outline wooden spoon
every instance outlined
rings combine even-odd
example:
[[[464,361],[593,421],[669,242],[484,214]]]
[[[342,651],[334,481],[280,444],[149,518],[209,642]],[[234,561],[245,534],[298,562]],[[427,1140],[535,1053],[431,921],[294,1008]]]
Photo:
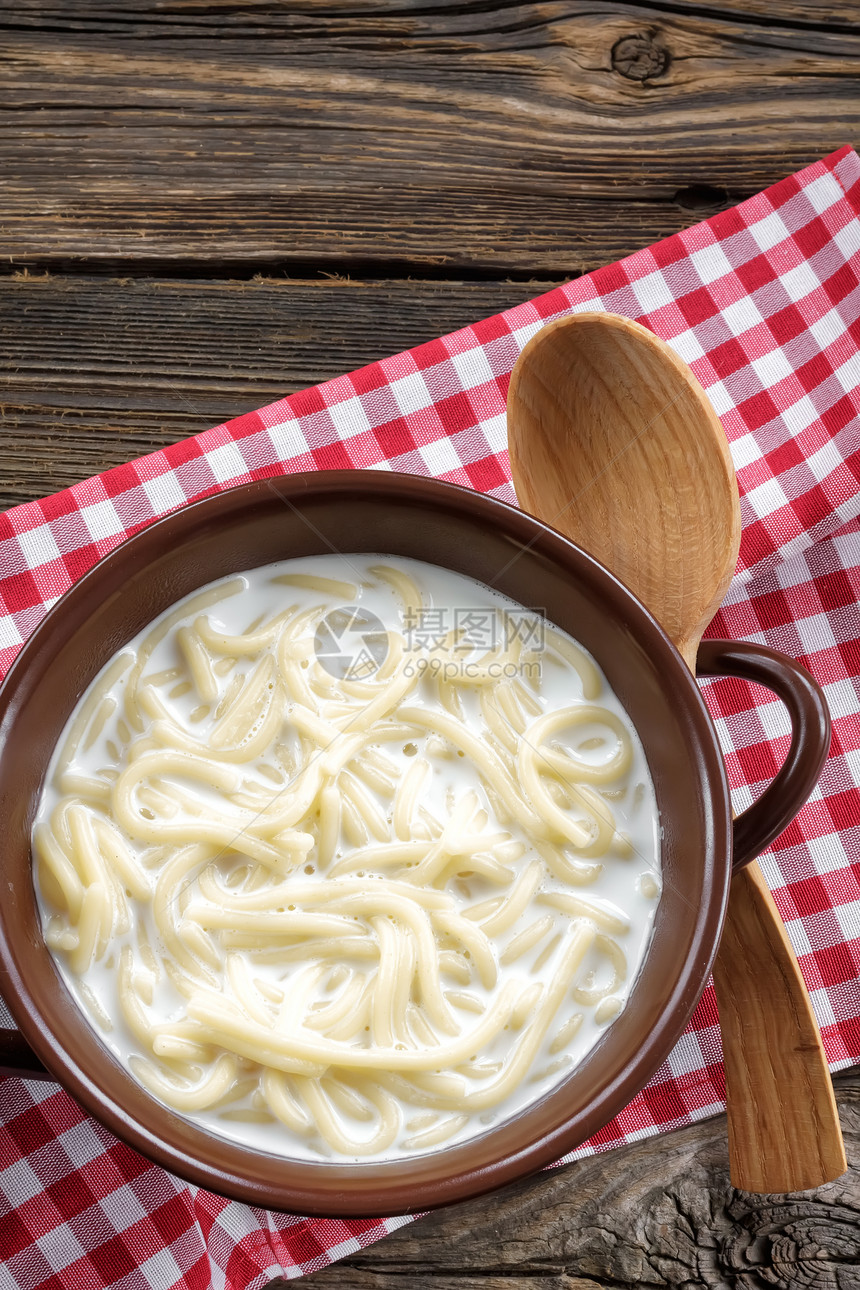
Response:
[[[508,398],[508,436],[513,480],[521,506],[598,558],[634,592],[659,621],[693,672],[702,635],[725,595],[736,564],[740,538],[740,515],[736,478],[724,432],[710,402],[686,364],[651,332],[623,317],[584,312],[547,325],[527,344],[513,371]],[[731,1179],[747,1191],[777,1193],[814,1188],[841,1175],[847,1167],[830,1076],[810,1000],[783,925],[758,865],[753,862],[733,876],[725,926],[714,970],[725,1059]]]

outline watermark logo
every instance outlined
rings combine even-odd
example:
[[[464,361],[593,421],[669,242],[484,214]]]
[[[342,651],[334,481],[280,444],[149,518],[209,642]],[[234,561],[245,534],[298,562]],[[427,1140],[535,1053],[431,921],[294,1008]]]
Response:
[[[533,611],[513,609],[500,613],[493,609],[466,607],[431,607],[406,611],[403,617],[406,674],[426,673],[442,680],[510,679],[519,676],[540,680],[540,657],[545,643],[545,619]],[[389,638],[381,620],[369,610],[355,604],[330,610],[320,621],[314,637],[314,656],[327,673],[337,680],[372,680],[388,657]]]
[[[461,680],[474,681],[484,678],[495,680],[525,676],[535,681],[540,679],[540,656],[545,646],[545,619],[534,611],[512,607],[504,612],[489,608],[443,606],[409,610],[404,616],[404,633],[407,653],[414,656],[406,665],[407,674],[428,673],[437,679],[445,681]]]
[[[502,614],[491,608],[464,607],[437,607],[406,610],[404,617],[404,632],[407,651],[438,648],[449,641],[449,649],[456,653],[467,654],[476,650],[492,651],[511,650],[517,642],[522,649],[539,652],[543,650],[545,641],[545,619],[533,611],[513,606]]]
[[[385,662],[388,652],[388,636],[380,619],[367,609],[352,605],[337,608],[328,612],[319,623],[314,637],[314,652],[317,660],[326,672],[337,680],[370,680]]]

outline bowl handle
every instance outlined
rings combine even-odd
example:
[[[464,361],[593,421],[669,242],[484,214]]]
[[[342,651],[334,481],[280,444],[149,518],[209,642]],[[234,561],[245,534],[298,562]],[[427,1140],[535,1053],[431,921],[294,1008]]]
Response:
[[[791,725],[791,743],[787,757],[772,781],[758,799],[734,820],[733,849],[733,871],[737,872],[762,852],[789,824],[809,797],[818,779],[829,749],[831,736],[830,714],[822,690],[807,670],[786,655],[763,646],[741,641],[703,640],[699,648],[696,663],[696,676],[728,676],[754,682],[772,691],[787,707]]]
[[[55,1079],[48,1072],[17,1029],[9,1029],[4,1026],[0,1029],[0,1079],[9,1076],[17,1076],[22,1078],[48,1080]]]

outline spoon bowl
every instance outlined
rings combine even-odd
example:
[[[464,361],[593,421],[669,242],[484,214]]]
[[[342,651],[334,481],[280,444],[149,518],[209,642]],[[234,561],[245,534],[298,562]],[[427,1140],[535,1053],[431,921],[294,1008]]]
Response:
[[[692,670],[701,636],[725,595],[737,561],[741,528],[737,483],[727,441],[713,408],[687,365],[651,332],[624,318],[601,314],[582,314],[547,325],[526,348],[513,372],[508,398],[511,468],[520,505],[596,556],[651,609]]]

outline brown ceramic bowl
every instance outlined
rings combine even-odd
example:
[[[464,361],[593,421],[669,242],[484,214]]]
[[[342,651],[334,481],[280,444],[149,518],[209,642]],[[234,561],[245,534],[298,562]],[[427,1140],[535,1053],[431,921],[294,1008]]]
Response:
[[[727,783],[716,734],[694,680],[670,642],[640,603],[600,565],[555,532],[507,505],[463,489],[409,476],[344,470],[283,477],[250,484],[200,501],[152,525],[107,556],[58,602],[27,641],[0,691],[0,810],[4,824],[3,898],[0,902],[0,990],[37,1059],[98,1119],[144,1154],[191,1181],[246,1202],[313,1215],[379,1215],[419,1210],[479,1194],[547,1165],[595,1133],[643,1087],[676,1042],[704,988],[718,946],[732,869],[733,832]],[[65,987],[43,942],[31,873],[30,829],[49,757],[79,696],[108,659],[166,607],[215,578],[282,559],[331,551],[401,555],[433,562],[479,580],[545,614],[593,652],[638,729],[654,781],[661,818],[664,888],[650,948],[624,1011],[584,1061],[554,1090],[510,1120],[468,1142],[409,1159],[369,1164],[308,1163],[246,1149],[206,1131],[156,1102],[102,1044]],[[744,675],[775,688],[791,707],[795,726],[792,752],[774,784],[735,826],[735,863],[745,863],[787,824],[815,783],[829,738],[826,708],[812,678],[779,654],[713,641],[704,650],[707,672]]]

